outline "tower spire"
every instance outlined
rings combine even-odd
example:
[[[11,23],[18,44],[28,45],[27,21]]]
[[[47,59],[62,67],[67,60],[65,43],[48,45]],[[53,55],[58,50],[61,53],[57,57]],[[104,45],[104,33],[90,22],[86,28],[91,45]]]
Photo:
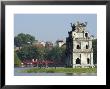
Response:
[[[72,28],[72,31],[74,31],[76,26],[75,25],[75,24],[70,23]]]

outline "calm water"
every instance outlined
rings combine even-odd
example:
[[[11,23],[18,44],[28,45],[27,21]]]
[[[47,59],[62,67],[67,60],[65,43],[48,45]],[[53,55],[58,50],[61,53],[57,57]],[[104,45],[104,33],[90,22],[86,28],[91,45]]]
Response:
[[[31,69],[29,68],[14,68],[14,75],[17,76],[97,76],[97,74],[95,73],[19,73],[18,71],[27,69]]]

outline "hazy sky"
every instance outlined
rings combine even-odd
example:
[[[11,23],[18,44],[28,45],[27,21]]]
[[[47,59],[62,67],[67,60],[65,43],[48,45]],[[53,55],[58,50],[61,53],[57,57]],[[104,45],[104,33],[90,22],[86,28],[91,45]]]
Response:
[[[78,21],[84,22],[88,22],[87,26],[87,30],[90,34],[95,36],[96,38],[97,26],[97,15],[95,14],[15,14],[14,17],[14,30],[15,36],[20,33],[25,33],[30,34],[34,36],[35,36],[36,40],[43,41],[50,41],[54,42],[59,39],[64,40],[65,40],[68,35],[68,31],[72,30],[71,29],[71,25],[70,24],[71,22],[74,23]]]

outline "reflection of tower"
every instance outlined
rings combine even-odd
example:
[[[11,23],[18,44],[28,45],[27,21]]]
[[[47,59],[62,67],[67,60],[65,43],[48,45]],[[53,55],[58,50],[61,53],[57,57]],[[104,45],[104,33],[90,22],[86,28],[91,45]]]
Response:
[[[87,23],[88,22],[84,23],[77,22],[77,24],[75,24],[75,28],[74,32],[73,30],[69,32],[68,31],[69,37],[66,38],[66,43],[67,53],[66,51],[67,55],[67,65],[70,66],[74,67],[79,66],[83,67],[86,66],[93,66],[93,53],[92,42],[92,38],[90,37],[88,32],[86,32],[86,27]]]

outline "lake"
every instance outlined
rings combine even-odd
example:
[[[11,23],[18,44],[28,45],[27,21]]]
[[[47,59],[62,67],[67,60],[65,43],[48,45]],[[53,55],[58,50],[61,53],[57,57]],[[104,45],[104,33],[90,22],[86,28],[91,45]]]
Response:
[[[21,68],[16,68],[18,67],[14,68],[14,75],[17,76],[97,76],[97,73],[21,73],[17,71],[19,71],[27,69],[31,69],[33,67]]]

